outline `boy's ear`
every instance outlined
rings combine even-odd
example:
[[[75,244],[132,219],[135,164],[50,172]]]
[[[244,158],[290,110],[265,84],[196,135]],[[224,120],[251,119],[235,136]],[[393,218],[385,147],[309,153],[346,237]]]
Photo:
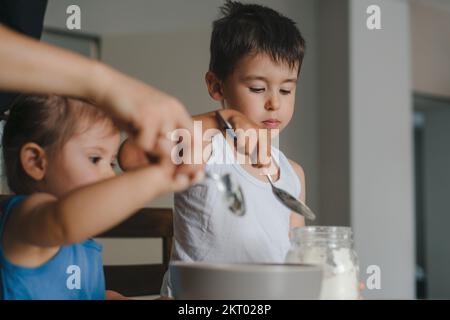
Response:
[[[208,90],[209,93],[212,98],[217,101],[221,101],[224,100],[222,86],[221,82],[217,77],[212,71],[208,71],[205,76],[205,78]]]
[[[25,144],[20,151],[20,160],[25,173],[35,180],[38,181],[42,180],[45,176],[46,171],[48,162],[46,153],[44,149],[37,144],[31,142]]]

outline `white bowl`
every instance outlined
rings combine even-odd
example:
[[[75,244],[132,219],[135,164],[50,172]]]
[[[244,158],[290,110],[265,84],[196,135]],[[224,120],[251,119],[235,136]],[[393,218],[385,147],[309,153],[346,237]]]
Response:
[[[316,265],[294,264],[224,264],[200,262],[177,262],[170,263],[171,280],[175,299],[226,300],[240,299],[251,300],[273,300],[280,299],[287,300],[310,299],[319,299],[322,279],[322,268]]]

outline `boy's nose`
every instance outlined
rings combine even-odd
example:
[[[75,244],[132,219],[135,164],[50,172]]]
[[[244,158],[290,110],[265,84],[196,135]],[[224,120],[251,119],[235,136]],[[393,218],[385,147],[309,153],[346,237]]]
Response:
[[[280,107],[280,100],[277,94],[273,94],[268,100],[266,103],[265,109],[268,110],[278,110]]]

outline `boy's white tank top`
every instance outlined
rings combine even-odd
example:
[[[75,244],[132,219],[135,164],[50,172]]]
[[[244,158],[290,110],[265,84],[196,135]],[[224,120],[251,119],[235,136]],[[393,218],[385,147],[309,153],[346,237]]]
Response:
[[[240,217],[232,214],[224,205],[221,196],[212,179],[206,179],[201,183],[191,187],[187,190],[175,194],[174,209],[174,237],[171,260],[220,262],[225,263],[283,263],[290,247],[289,236],[289,224],[291,211],[279,202],[272,193],[271,184],[259,180],[243,169],[237,162],[231,147],[226,141],[222,134],[217,134],[212,139],[212,153],[205,167],[205,171],[218,174],[231,173],[241,185],[246,204],[246,214]],[[297,198],[301,195],[301,185],[298,177],[288,160],[280,150],[272,146],[271,151],[273,157],[278,160],[278,164],[280,168],[280,178],[275,182],[276,186],[288,191]],[[160,295],[167,296],[172,296],[172,285],[169,272],[165,275]]]
[[[246,171],[237,163],[232,149],[222,134],[217,134],[212,139],[212,154],[205,167],[205,171],[217,174],[231,173],[236,179],[242,188],[246,204],[246,213],[242,216],[237,216],[228,211],[221,198],[221,194],[216,187],[213,179],[206,179],[200,184],[191,187],[186,191],[175,194],[174,203],[174,239],[171,260],[220,262],[227,263],[283,263],[290,247],[289,234],[289,227],[291,211],[279,202],[273,194],[269,183],[259,180]],[[298,177],[288,160],[280,150],[272,146],[272,154],[278,161],[281,175],[274,185],[290,192],[294,196],[299,197],[301,190],[301,185]],[[163,282],[162,295],[168,295],[166,286],[168,278]]]

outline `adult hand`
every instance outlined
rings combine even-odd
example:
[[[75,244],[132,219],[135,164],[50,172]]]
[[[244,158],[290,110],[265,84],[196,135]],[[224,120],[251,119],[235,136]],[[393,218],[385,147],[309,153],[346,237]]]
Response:
[[[160,172],[166,176],[161,177],[160,183],[165,184],[167,189],[166,192],[174,192],[183,190],[191,185],[196,183],[203,179],[203,172],[199,170],[203,169],[203,165],[183,165],[175,165],[170,157],[166,153],[160,152],[158,153],[164,155],[152,163],[152,162],[142,149],[135,145],[130,139],[126,139],[122,144],[119,151],[118,158],[120,168],[124,171],[130,171],[145,167],[152,164],[160,167]],[[163,148],[159,144],[156,149]]]
[[[97,105],[112,117],[116,122],[119,127],[125,130],[136,145],[146,152],[153,152],[159,139],[164,139],[169,140],[168,134],[176,129],[187,129],[191,134],[193,130],[193,124],[190,116],[183,105],[175,98],[141,82],[118,72],[101,64],[97,72],[99,81],[91,94]]]

